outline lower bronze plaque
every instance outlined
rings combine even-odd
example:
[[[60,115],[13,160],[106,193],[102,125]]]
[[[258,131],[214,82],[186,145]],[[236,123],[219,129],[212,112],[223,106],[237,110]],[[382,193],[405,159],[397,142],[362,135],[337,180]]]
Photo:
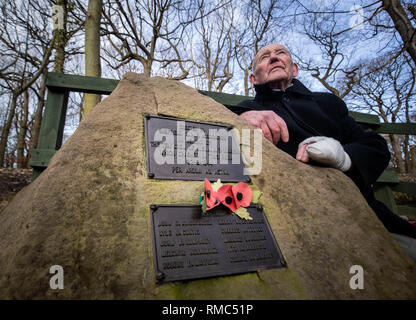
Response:
[[[284,259],[261,206],[251,206],[247,208],[253,220],[244,220],[230,213],[228,209],[220,206],[206,213],[202,212],[201,206],[193,205],[151,205],[152,232],[156,278],[160,282],[186,280],[216,276],[221,276],[255,271],[263,269],[280,268],[286,265]]]

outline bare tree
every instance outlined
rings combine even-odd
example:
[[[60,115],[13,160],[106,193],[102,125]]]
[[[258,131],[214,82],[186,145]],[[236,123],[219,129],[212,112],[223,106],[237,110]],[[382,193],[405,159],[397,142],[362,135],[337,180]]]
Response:
[[[88,7],[88,11],[85,24],[85,75],[90,76],[101,77],[101,68],[100,45],[100,25],[102,6],[102,0],[89,0]],[[85,99],[84,114],[87,114],[100,100],[100,95],[94,94],[85,94],[84,99]]]
[[[0,23],[2,30],[0,37],[0,53],[4,58],[0,63],[0,86],[10,98],[7,109],[7,116],[4,120],[2,128],[0,146],[0,162],[3,166],[6,155],[12,154],[7,149],[10,143],[10,148],[18,150],[18,166],[25,166],[32,150],[36,147],[40,129],[45,93],[45,84],[48,67],[51,61],[54,61],[54,71],[64,72],[64,60],[80,48],[75,45],[69,50],[65,47],[74,34],[80,30],[80,25],[73,25],[73,19],[61,28],[52,31],[51,18],[53,14],[52,8],[56,8],[58,3],[73,11],[74,7],[66,1],[38,0],[13,2],[1,0],[0,5],[1,12]],[[33,101],[37,108],[31,108],[31,103],[20,103],[20,97],[23,93],[26,101]],[[12,126],[19,123],[17,135],[10,137]],[[28,90],[32,90],[35,95],[29,94]],[[58,17],[63,23],[63,17]],[[19,145],[14,148],[13,143]],[[31,141],[27,142],[28,135]],[[23,156],[26,151],[27,156]]]
[[[356,43],[364,46],[381,39],[387,44],[384,49],[380,49],[379,56],[385,54],[388,50],[391,54],[390,61],[386,61],[386,65],[398,57],[402,52],[407,51],[410,57],[416,62],[416,30],[414,26],[416,10],[412,3],[401,0],[385,0],[371,1],[363,0],[351,8],[345,7],[344,2],[333,1],[323,7],[316,2],[307,6],[301,1],[297,0],[299,11],[294,16],[300,15],[304,17],[301,24],[307,27],[307,35],[319,45],[329,48],[329,41],[326,43],[324,36],[329,36],[339,44],[344,42],[340,36],[344,36],[347,39],[354,39]],[[346,82],[346,90],[351,91],[351,85],[348,85],[348,81],[354,78],[347,74],[352,70],[346,70],[344,77]],[[334,87],[328,86],[328,82],[318,77],[318,80],[329,90],[335,93]],[[319,24],[308,23],[307,20],[312,21],[320,20]],[[359,21],[354,22],[352,16],[359,17]],[[329,21],[332,26],[332,31],[328,25]],[[401,42],[395,36],[399,34]],[[332,55],[327,48],[327,54]],[[394,50],[390,51],[392,46],[393,44]],[[349,45],[354,42],[349,41]],[[379,66],[380,69],[385,66]],[[341,91],[339,95],[342,96]]]
[[[103,48],[107,57],[104,58],[110,67],[117,69],[129,63],[137,61],[142,65],[144,75],[150,76],[152,71],[152,67],[155,61],[174,63],[182,59],[179,56],[171,61],[160,60],[160,54],[161,48],[158,43],[162,42],[169,43],[169,39],[173,39],[175,34],[181,33],[183,29],[193,22],[198,19],[198,13],[204,4],[203,0],[190,0],[186,1],[178,0],[140,0],[135,1],[107,0],[104,5],[103,16],[103,33],[106,37],[106,41],[107,45]],[[176,55],[181,52],[177,51]]]
[[[0,43],[2,52],[7,58],[4,65],[0,68],[0,77],[3,81],[1,85],[10,92],[11,97],[8,109],[8,114],[3,127],[0,143],[0,164],[4,164],[5,154],[10,131],[16,114],[16,110],[18,103],[18,97],[34,84],[47,66],[50,58],[55,37],[51,41],[35,39],[32,36],[37,27],[32,27],[35,22],[31,13],[31,5],[22,3],[18,6],[17,4],[4,1],[1,5],[1,9],[3,14],[3,18],[0,22],[3,28],[3,32],[0,37]],[[44,47],[43,56],[39,57],[37,53],[39,49],[37,46]],[[21,123],[22,129],[25,133],[26,124]],[[26,29],[26,34],[20,31]]]
[[[42,119],[42,112],[45,104],[46,84],[47,70],[46,66],[43,70],[42,75],[40,81],[34,83],[34,87],[32,87],[33,91],[37,98],[36,108],[34,113],[33,118],[32,124],[28,128],[30,135],[30,141],[28,150],[27,154],[27,158],[30,159],[33,150],[37,147],[40,131]]]
[[[399,34],[402,40],[403,44],[403,49],[406,50],[416,64],[416,30],[414,26],[411,21],[416,11],[412,4],[408,4],[409,16],[401,3],[405,1],[393,0],[382,0],[383,7],[390,17],[393,23],[395,28]]]
[[[17,143],[17,164],[18,168],[22,168],[26,167],[27,163],[27,158],[25,158],[24,153],[26,145],[26,137],[28,129],[29,106],[29,90],[25,90],[23,93],[23,101],[21,111],[21,116],[19,126],[18,136]]]
[[[382,68],[377,68],[381,65],[385,65],[391,55],[385,55],[373,61],[364,61],[360,66],[359,72],[366,75],[352,88],[352,95],[356,102],[357,110],[370,110],[375,113],[386,123],[411,122],[411,110],[416,102],[416,93],[415,89],[416,79],[415,65],[410,58],[403,55],[386,66]],[[400,173],[411,172],[414,168],[412,163],[416,161],[416,159],[412,159],[410,148],[411,141],[408,136],[400,136],[389,133],[388,137],[391,144],[393,159]]]
[[[346,98],[363,75],[358,73],[357,58],[356,52],[360,49],[363,44],[363,32],[351,29],[349,33],[340,31],[344,24],[339,21],[339,14],[336,13],[336,5],[332,5],[327,12],[314,12],[307,15],[302,21],[303,34],[311,41],[306,48],[298,48],[293,52],[297,62],[301,69],[309,72],[312,77],[319,81],[320,84],[330,92],[341,98]]]
[[[200,18],[195,26],[196,32],[195,36],[197,45],[193,47],[193,60],[198,70],[196,73],[201,77],[201,83],[200,89],[206,89],[210,91],[215,91],[222,92],[225,86],[233,76],[232,65],[234,54],[234,37],[233,37],[235,18],[235,9],[236,3],[230,2],[211,15],[207,15],[203,8],[200,12]]]

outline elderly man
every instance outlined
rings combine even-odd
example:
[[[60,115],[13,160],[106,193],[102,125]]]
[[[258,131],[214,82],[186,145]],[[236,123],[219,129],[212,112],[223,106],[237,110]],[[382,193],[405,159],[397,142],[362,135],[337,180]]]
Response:
[[[338,97],[329,93],[311,92],[299,81],[295,78],[298,73],[298,66],[293,61],[290,53],[287,48],[279,44],[273,44],[262,48],[255,57],[253,63],[253,72],[250,76],[250,80],[256,91],[255,99],[243,101],[238,107],[230,108],[233,112],[238,114],[250,124],[261,129],[265,137],[279,148],[300,161],[316,165],[333,167],[342,171],[354,181],[371,207],[388,230],[395,234],[401,234],[395,236],[410,256],[416,261],[416,228],[390,211],[385,205],[374,198],[372,185],[387,166],[391,157],[385,140],[374,132],[365,132],[349,115],[345,103]]]

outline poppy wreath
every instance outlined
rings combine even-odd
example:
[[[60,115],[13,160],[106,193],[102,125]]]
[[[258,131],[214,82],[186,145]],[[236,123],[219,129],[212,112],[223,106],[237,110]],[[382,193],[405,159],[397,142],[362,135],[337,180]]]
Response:
[[[241,207],[248,207],[252,200],[252,191],[250,187],[246,184],[242,182],[238,182],[236,186],[230,185],[223,185],[216,191],[214,191],[212,186],[208,179],[205,178],[205,193],[206,209],[207,211],[221,204],[222,204],[229,208],[233,212],[234,212]]]

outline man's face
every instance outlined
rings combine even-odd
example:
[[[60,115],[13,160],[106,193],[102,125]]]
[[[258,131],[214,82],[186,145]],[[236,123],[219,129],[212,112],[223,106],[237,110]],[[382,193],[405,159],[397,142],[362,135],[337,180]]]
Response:
[[[257,54],[254,61],[254,72],[250,76],[251,83],[256,84],[270,83],[271,87],[274,88],[286,89],[290,84],[293,78],[297,76],[298,70],[298,66],[293,61],[288,50],[283,45],[277,44],[273,44],[262,48]]]

